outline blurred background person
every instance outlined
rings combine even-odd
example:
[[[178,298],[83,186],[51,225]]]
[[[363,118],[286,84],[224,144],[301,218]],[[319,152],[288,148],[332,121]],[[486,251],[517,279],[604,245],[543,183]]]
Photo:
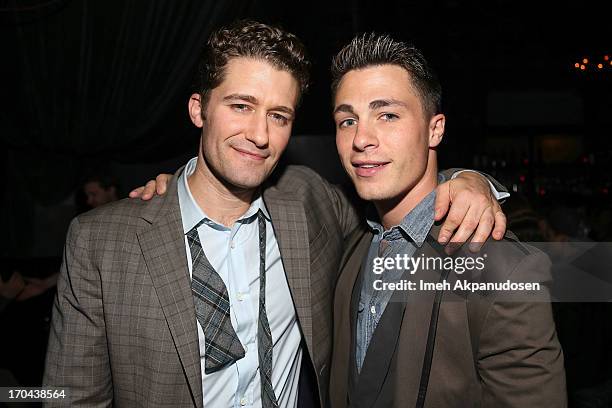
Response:
[[[108,172],[97,172],[86,177],[82,185],[82,193],[84,196],[87,209],[91,209],[118,200],[120,197],[120,184],[117,177],[114,176]]]

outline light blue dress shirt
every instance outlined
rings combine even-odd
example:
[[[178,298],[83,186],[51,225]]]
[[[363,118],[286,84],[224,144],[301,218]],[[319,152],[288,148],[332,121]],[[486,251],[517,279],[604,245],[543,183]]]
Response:
[[[207,258],[226,285],[230,302],[230,314],[232,325],[245,350],[245,356],[230,366],[211,374],[205,374],[204,349],[204,333],[198,321],[197,327],[200,350],[204,407],[261,407],[261,392],[259,371],[257,335],[259,299],[259,253],[257,213],[261,209],[266,218],[266,310],[272,335],[273,353],[272,385],[280,407],[297,407],[298,385],[302,357],[301,338],[296,313],[269,214],[261,197],[254,200],[247,212],[230,227],[225,226],[206,216],[193,198],[186,179],[195,171],[197,157],[188,162],[178,181],[178,195],[184,233],[189,232],[202,218],[207,220],[198,229],[200,240]],[[190,277],[192,273],[192,263],[186,236],[185,245]]]

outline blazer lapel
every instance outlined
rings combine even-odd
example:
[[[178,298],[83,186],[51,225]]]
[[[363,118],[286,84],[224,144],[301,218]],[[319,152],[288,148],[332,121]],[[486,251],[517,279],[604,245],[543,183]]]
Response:
[[[395,394],[410,395],[410,400],[405,402],[412,407],[416,402],[420,383],[433,307],[436,290],[418,290],[417,292],[409,294],[410,298],[407,302],[402,324],[402,329],[399,335],[397,365],[398,363],[395,385],[401,385],[402,390],[395,390]],[[444,257],[443,249],[434,239],[438,234],[439,227],[434,225],[428,236],[427,240],[414,256],[423,257],[424,260],[429,258]],[[416,282],[418,288],[420,283],[438,283],[442,271],[435,269],[424,269],[420,266],[412,276],[412,280]]]
[[[143,216],[152,224],[138,233],[138,239],[165,317],[187,378],[194,402],[197,407],[202,407],[202,381],[196,319],[184,242],[183,230],[177,191],[177,179],[182,169],[176,173],[169,186],[166,196],[160,199],[159,211]]]
[[[350,318],[350,330],[348,334],[350,349],[348,364],[349,369],[348,374],[348,390],[349,400],[357,388],[359,379],[356,360],[357,324],[360,295],[362,289],[365,270],[364,269],[364,263],[368,255],[372,239],[372,234],[368,233],[360,244],[356,253],[357,256],[351,259],[351,270],[348,275],[350,282],[348,286],[351,290],[349,294],[350,298],[350,312],[348,315]],[[350,405],[360,406],[360,404],[353,401]]]
[[[330,379],[330,398],[334,407],[342,407],[346,405],[351,382],[353,380],[354,354],[355,322],[356,310],[353,301],[353,293],[356,287],[360,287],[359,283],[360,271],[362,267],[363,260],[367,254],[372,237],[371,233],[361,230],[349,239],[342,262],[341,270],[336,287],[334,297],[334,310],[332,368]]]
[[[350,301],[350,308],[347,314],[350,318],[350,331],[348,332],[351,336],[346,339],[351,339],[351,354],[355,355],[355,337],[359,304],[360,290],[361,292],[364,269],[364,263],[368,254],[373,236],[371,232],[367,232],[354,248],[354,253],[348,259],[346,263],[346,268],[342,268],[344,279],[341,286],[347,290],[346,296]]]
[[[290,193],[278,191],[274,186],[265,190],[263,195],[265,203],[271,217],[282,260],[298,318],[309,351],[313,356],[311,295],[310,256],[308,237],[308,229],[305,211],[303,205],[299,199]]]

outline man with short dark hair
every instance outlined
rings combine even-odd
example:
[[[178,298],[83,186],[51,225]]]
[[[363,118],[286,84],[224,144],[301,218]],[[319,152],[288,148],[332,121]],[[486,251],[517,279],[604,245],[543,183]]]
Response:
[[[91,208],[96,208],[102,205],[115,201],[119,199],[119,183],[116,178],[109,175],[99,174],[93,174],[86,178],[83,184],[82,189],[85,196],[87,205]]]
[[[482,276],[542,284],[543,290],[537,295],[503,299],[498,292],[468,295],[441,287],[434,290],[421,288],[421,283],[450,285],[461,279],[465,269],[455,268],[447,276],[441,266],[425,267],[425,261],[457,258],[443,258],[435,239],[441,226],[434,223],[436,188],[438,184],[437,151],[445,131],[445,117],[440,111],[441,86],[420,51],[408,44],[383,35],[367,34],[356,37],[336,55],[332,65],[336,142],[340,158],[360,197],[373,203],[377,216],[369,217],[368,227],[354,232],[347,245],[353,251],[344,264],[336,287],[334,313],[334,346],[332,356],[330,395],[333,408],[346,407],[565,407],[566,403],[563,357],[555,330],[548,293],[550,263],[545,255],[534,248],[519,243],[511,233],[500,244],[485,243]],[[387,262],[398,258],[424,261],[413,269]],[[383,263],[392,265],[382,273],[375,268]],[[413,289],[397,285],[408,281],[415,283]]]
[[[346,197],[310,169],[291,165],[285,171],[272,174],[289,140],[297,104],[307,84],[307,65],[302,44],[290,33],[256,22],[239,22],[214,33],[207,44],[201,68],[201,85],[190,98],[188,108],[191,120],[202,132],[198,155],[177,172],[169,184],[167,194],[148,201],[123,200],[82,215],[73,221],[68,235],[51,330],[44,384],[69,388],[73,405],[236,407],[240,406],[283,407],[327,405],[329,375],[332,293],[343,251],[344,240],[360,222]],[[455,180],[454,207],[470,208],[469,198],[477,200],[475,218],[487,217],[490,222],[500,206],[489,198],[489,185],[479,176]],[[493,227],[492,221],[479,231],[487,236]],[[464,211],[451,209],[463,220]],[[495,231],[505,229],[502,219]],[[308,388],[314,374],[314,388]]]

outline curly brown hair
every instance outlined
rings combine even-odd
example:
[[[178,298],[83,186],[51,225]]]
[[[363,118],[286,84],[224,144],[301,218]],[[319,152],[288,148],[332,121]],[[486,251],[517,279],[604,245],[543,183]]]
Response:
[[[206,104],[209,92],[216,87],[223,81],[226,66],[232,58],[243,57],[248,57],[265,60],[277,68],[289,72],[299,83],[300,96],[308,89],[310,63],[307,58],[305,48],[301,41],[294,35],[278,27],[273,26],[250,20],[240,20],[219,29],[211,34],[202,53],[194,92],[201,94],[202,105]]]

